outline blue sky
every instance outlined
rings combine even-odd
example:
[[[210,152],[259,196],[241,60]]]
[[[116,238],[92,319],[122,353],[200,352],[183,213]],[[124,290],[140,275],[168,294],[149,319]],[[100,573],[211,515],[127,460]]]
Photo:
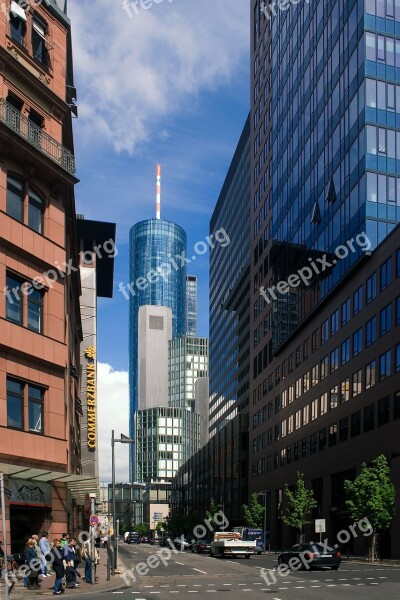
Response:
[[[165,0],[147,10],[138,7],[139,14],[130,19],[118,0],[69,0],[69,14],[72,22],[75,82],[78,92],[79,119],[74,122],[75,149],[80,183],[76,188],[77,212],[88,218],[116,222],[118,255],[115,261],[114,298],[99,301],[98,339],[98,359],[102,363],[101,374],[108,402],[118,386],[119,414],[124,415],[127,401],[128,336],[128,302],[118,290],[118,282],[129,282],[128,243],[129,229],[135,222],[155,216],[155,164],[162,164],[162,217],[180,224],[188,233],[188,255],[196,242],[205,239],[209,231],[209,221],[249,109],[249,3],[245,0]],[[199,334],[208,336],[208,254],[198,258],[189,272],[199,276]],[[109,469],[103,468],[103,476],[107,479]],[[121,472],[126,468],[125,459],[121,465]]]

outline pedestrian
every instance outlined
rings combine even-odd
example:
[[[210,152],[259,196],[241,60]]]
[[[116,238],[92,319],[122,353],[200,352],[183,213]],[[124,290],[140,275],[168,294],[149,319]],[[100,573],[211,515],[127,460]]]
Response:
[[[63,559],[61,547],[61,540],[56,537],[53,541],[53,547],[50,551],[46,558],[49,560],[55,573],[55,582],[53,590],[53,595],[58,595],[64,592],[63,583],[63,579],[65,575],[64,561]]]
[[[104,548],[106,548],[107,550],[108,544],[108,538],[107,534],[105,534],[102,539],[103,544]]]
[[[68,544],[64,548],[63,552],[66,563],[66,580],[70,588],[75,588],[80,587],[76,580],[77,576],[76,567],[75,569],[76,552],[75,550],[76,542],[74,538],[70,538]]]
[[[26,589],[28,587],[29,583],[29,579],[27,575],[24,575],[23,580],[23,585]],[[28,547],[28,542],[30,538],[26,538],[25,541],[25,547],[24,551],[25,553]]]
[[[33,539],[29,538],[25,551],[25,561],[30,569],[28,573],[28,589],[40,589],[39,579],[40,568],[41,570],[40,564],[35,547],[35,543]]]
[[[41,557],[41,559],[42,578],[43,577],[51,576],[47,574],[47,565],[46,556],[49,554],[50,550],[50,545],[48,539],[48,533],[45,531],[42,532],[42,537],[39,542],[39,546],[41,554],[40,559]]]
[[[85,562],[85,575],[84,580],[88,583],[92,584],[92,545],[89,539],[82,544],[81,555],[82,558]],[[96,567],[99,561],[99,555],[98,551],[96,547],[94,547],[94,568],[96,573]]]
[[[60,547],[62,551],[67,544],[68,542],[68,535],[67,533],[63,533],[61,537],[60,544],[61,544]]]

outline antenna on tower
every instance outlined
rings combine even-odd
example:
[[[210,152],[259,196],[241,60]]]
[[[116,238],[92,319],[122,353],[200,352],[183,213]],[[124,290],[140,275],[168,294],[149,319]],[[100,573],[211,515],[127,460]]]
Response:
[[[156,219],[160,220],[161,216],[161,165],[157,163],[156,170]]]

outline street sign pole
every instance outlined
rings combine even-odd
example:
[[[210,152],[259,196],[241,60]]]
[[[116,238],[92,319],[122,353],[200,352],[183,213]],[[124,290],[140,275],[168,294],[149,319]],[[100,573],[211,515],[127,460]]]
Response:
[[[7,543],[6,521],[6,517],[4,481],[4,476],[3,472],[0,472],[0,484],[1,504],[2,518],[3,540],[4,564],[4,570],[5,592],[5,598],[8,599],[9,597],[8,571]]]

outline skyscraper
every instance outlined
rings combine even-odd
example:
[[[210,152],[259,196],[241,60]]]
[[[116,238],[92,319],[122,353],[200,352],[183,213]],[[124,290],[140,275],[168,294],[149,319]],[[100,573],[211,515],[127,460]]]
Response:
[[[172,311],[172,337],[185,335],[186,329],[186,265],[179,259],[186,251],[186,233],[181,227],[160,217],[160,167],[157,167],[157,193],[156,218],[143,221],[136,224],[130,230],[130,284],[129,367],[130,395],[130,436],[134,437],[134,415],[138,408],[138,319],[139,307],[145,305],[155,305],[169,307]],[[132,450],[131,455],[131,475],[134,455]]]
[[[186,309],[187,317],[186,335],[197,337],[197,308],[198,304],[197,299],[197,276],[188,275],[186,279]]]

